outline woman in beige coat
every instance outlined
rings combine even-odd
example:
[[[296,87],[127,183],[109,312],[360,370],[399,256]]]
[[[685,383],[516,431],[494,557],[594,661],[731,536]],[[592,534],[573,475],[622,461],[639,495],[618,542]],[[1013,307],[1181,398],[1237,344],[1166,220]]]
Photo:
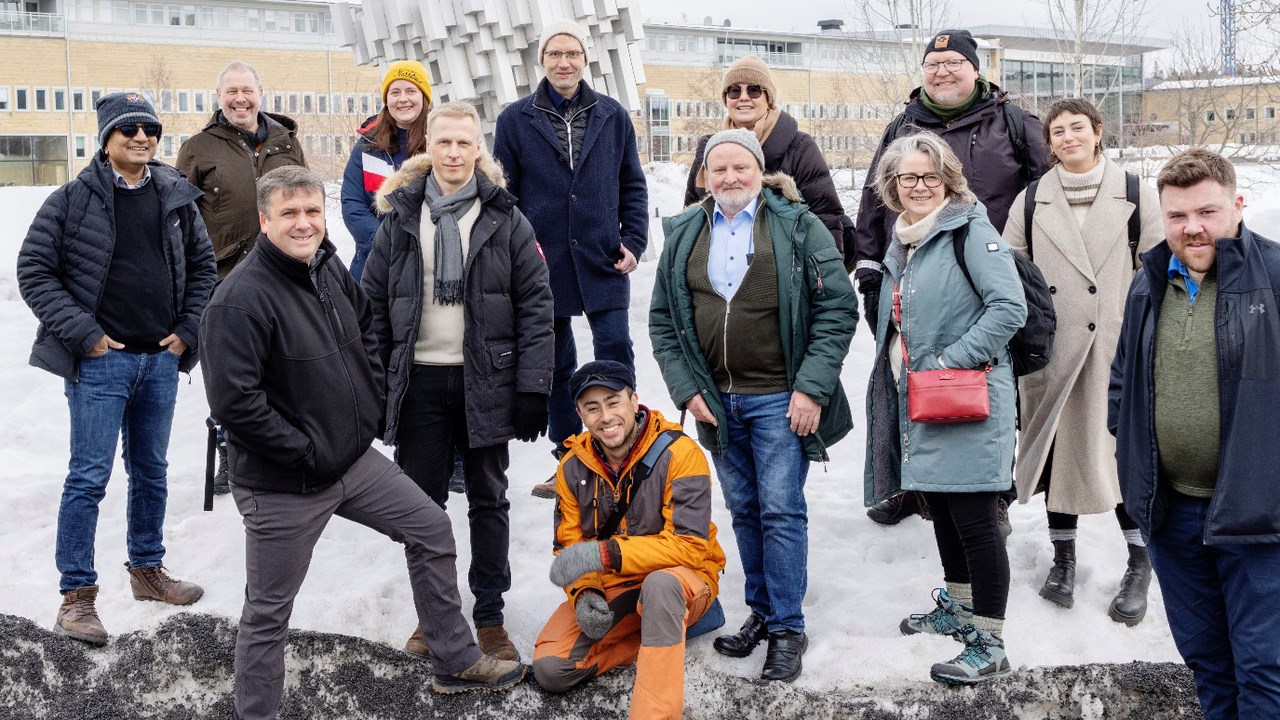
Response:
[[[1044,120],[1044,134],[1052,154],[1050,171],[1015,200],[1002,236],[1013,249],[1031,258],[1043,273],[1053,296],[1057,325],[1053,357],[1046,369],[1020,378],[1021,429],[1014,473],[1019,497],[1024,504],[1036,493],[1045,492],[1050,539],[1054,547],[1054,563],[1039,595],[1068,609],[1073,604],[1076,530],[1078,515],[1115,512],[1129,547],[1129,564],[1108,614],[1115,621],[1135,626],[1144,617],[1151,570],[1144,542],[1121,502],[1115,458],[1115,440],[1107,430],[1107,396],[1111,362],[1118,342],[1125,299],[1138,262],[1130,242],[1129,221],[1136,208],[1126,198],[1126,172],[1102,153],[1102,120],[1096,108],[1085,99],[1055,101]],[[1137,252],[1145,251],[1163,238],[1158,196],[1148,185],[1138,182],[1140,234]],[[1024,215],[1026,191],[1035,193],[1029,246]]]

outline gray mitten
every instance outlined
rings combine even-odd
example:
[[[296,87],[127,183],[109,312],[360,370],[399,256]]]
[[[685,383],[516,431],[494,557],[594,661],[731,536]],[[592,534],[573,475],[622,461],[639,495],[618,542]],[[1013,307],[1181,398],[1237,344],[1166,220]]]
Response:
[[[584,634],[594,640],[599,640],[609,631],[613,624],[613,615],[605,598],[597,592],[585,591],[579,595],[575,605],[575,611],[578,624]]]
[[[562,587],[570,585],[584,575],[595,572],[600,572],[605,568],[601,555],[600,543],[595,541],[583,541],[567,547],[556,556],[550,569],[549,578],[555,584]]]

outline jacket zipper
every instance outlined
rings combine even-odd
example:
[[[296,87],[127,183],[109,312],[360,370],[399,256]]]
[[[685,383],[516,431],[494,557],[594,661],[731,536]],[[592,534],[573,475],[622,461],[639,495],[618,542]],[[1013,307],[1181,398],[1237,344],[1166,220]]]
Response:
[[[724,359],[724,367],[729,380],[726,392],[733,392],[733,380],[732,373],[729,367],[728,337],[729,331],[729,322],[731,310],[731,301],[727,301],[726,306],[723,327],[723,333],[722,337],[723,347],[722,352]]]

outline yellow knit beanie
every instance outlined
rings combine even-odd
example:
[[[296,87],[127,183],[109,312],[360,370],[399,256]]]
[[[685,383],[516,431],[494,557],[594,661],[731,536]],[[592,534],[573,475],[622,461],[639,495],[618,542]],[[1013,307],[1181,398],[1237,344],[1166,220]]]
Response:
[[[426,100],[426,105],[431,105],[433,101],[432,91],[427,70],[420,62],[413,60],[400,60],[392,63],[388,68],[382,81],[381,94],[384,104],[390,85],[397,80],[404,80],[410,82],[420,89]]]

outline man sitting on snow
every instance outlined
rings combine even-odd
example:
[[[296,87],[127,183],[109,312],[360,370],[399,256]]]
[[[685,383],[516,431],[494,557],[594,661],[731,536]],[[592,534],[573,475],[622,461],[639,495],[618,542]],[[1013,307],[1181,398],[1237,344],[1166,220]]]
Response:
[[[713,604],[725,562],[711,518],[711,484],[708,463],[698,445],[659,413],[639,404],[632,370],[617,361],[595,361],[581,366],[569,380],[569,391],[587,431],[569,439],[556,474],[555,550],[558,554],[551,567],[550,580],[565,588],[569,600],[558,607],[537,637],[533,667],[536,680],[546,690],[562,693],[614,667],[637,662],[637,675],[631,703],[631,717],[680,718],[683,706],[683,676],[686,629],[696,623]]]

